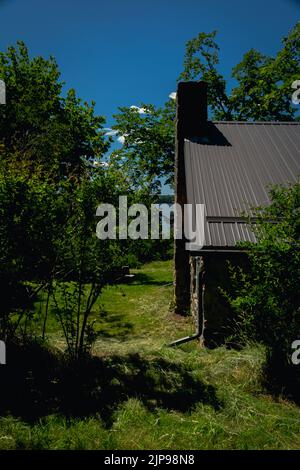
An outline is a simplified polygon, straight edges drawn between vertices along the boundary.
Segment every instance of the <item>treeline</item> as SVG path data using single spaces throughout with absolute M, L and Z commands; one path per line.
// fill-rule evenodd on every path
M 7 104 L 0 107 L 0 279 L 2 295 L 0 307 L 0 338 L 8 342 L 20 336 L 26 337 L 30 334 L 42 339 L 46 339 L 49 311 L 55 315 L 65 339 L 68 353 L 73 356 L 81 355 L 88 351 L 95 338 L 96 332 L 90 319 L 92 309 L 105 285 L 120 281 L 123 265 L 137 267 L 140 263 L 170 256 L 170 243 L 166 241 L 139 240 L 135 243 L 130 240 L 99 240 L 96 236 L 96 207 L 103 202 L 118 206 L 118 196 L 126 194 L 129 202 L 144 202 L 147 206 L 158 199 L 147 187 L 133 188 L 128 175 L 124 172 L 103 163 L 110 144 L 110 138 L 106 136 L 103 127 L 106 119 L 95 114 L 94 102 L 90 105 L 80 100 L 73 89 L 63 95 L 58 67 L 53 57 L 47 60 L 41 57 L 30 58 L 29 53 L 24 43 L 18 43 L 17 47 L 10 47 L 7 52 L 0 54 L 0 77 L 5 81 Z M 41 310 L 43 328 L 33 328 L 38 302 L 43 304 Z

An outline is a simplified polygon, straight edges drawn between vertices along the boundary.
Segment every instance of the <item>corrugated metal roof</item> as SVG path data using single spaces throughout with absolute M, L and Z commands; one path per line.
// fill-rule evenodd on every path
M 256 123 L 234 122 L 209 122 L 207 137 L 193 140 L 185 140 L 185 163 L 188 204 L 205 204 L 207 220 L 205 230 L 205 246 L 212 247 L 234 247 L 238 241 L 248 240 L 253 242 L 254 236 L 245 223 L 241 222 L 241 215 L 243 211 L 249 212 L 250 207 L 269 204 L 268 187 L 274 184 L 286 184 L 296 182 L 300 174 L 300 123 L 260 122 Z M 228 217 L 228 221 L 220 219 Z M 209 216 L 215 219 L 209 221 Z
M 255 237 L 253 233 L 245 222 L 239 221 L 229 221 L 219 220 L 211 221 L 207 220 L 204 233 L 205 235 L 205 247 L 234 247 L 237 241 L 246 242 L 255 242 Z

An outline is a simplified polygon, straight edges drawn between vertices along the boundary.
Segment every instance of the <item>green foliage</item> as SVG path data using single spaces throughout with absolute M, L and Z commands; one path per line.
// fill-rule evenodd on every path
M 184 69 L 178 80 L 188 81 L 203 80 L 208 84 L 208 102 L 213 112 L 219 119 L 226 120 L 231 120 L 231 113 L 229 109 L 229 100 L 226 93 L 226 81 L 217 70 L 217 66 L 219 63 L 219 47 L 215 41 L 216 31 L 207 34 L 202 32 L 196 37 L 187 42 L 184 60 Z
M 90 319 L 92 309 L 106 284 L 114 282 L 120 275 L 123 258 L 119 244 L 113 240 L 100 240 L 96 237 L 95 228 L 95 219 L 96 207 L 105 197 L 105 203 L 110 199 L 107 184 L 107 177 L 104 185 L 101 178 L 85 179 L 66 193 L 70 201 L 68 213 L 63 232 L 61 232 L 56 245 L 57 260 L 54 266 L 54 275 L 51 281 L 51 293 L 55 306 L 55 313 L 61 325 L 66 341 L 69 354 L 76 357 L 86 354 L 96 338 L 93 323 Z M 66 283 L 69 279 L 72 282 Z
M 73 89 L 64 94 L 57 63 L 53 57 L 47 60 L 41 57 L 31 58 L 24 42 L 19 42 L 16 47 L 9 47 L 7 52 L 0 53 L 0 77 L 5 81 L 7 93 L 7 105 L 0 108 L 0 156 L 1 164 L 0 187 L 0 218 L 1 226 L 0 259 L 2 267 L 0 279 L 3 291 L 0 315 L 0 326 L 2 337 L 8 339 L 21 332 L 26 334 L 28 327 L 38 315 L 34 303 L 40 295 L 45 304 L 44 315 L 42 338 L 46 334 L 48 314 L 51 302 L 55 302 L 58 317 L 71 354 L 83 353 L 94 338 L 92 328 L 88 320 L 90 312 L 104 285 L 115 278 L 117 269 L 122 264 L 120 247 L 109 241 L 99 241 L 95 234 L 96 218 L 96 207 L 102 202 L 116 203 L 118 194 L 128 188 L 121 173 L 96 165 L 109 145 L 109 140 L 105 139 L 102 127 L 105 121 L 103 117 L 95 115 L 94 104 L 82 103 Z M 62 293 L 56 299 L 55 295 L 60 285 Z M 88 295 L 84 286 L 88 283 L 90 289 Z
M 289 383 L 280 383 L 281 375 L 288 369 L 298 383 L 297 395 L 299 399 L 299 391 L 300 377 L 298 368 L 291 364 L 292 342 L 300 337 L 300 294 L 299 290 L 300 280 L 300 183 L 296 183 L 293 187 L 274 187 L 270 192 L 271 206 L 260 208 L 255 211 L 258 220 L 253 228 L 258 243 L 246 245 L 249 251 L 250 269 L 249 273 L 233 270 L 233 278 L 236 288 L 236 293 L 231 299 L 231 304 L 239 314 L 240 327 L 248 339 L 260 341 L 266 346 L 269 356 L 269 367 L 276 358 L 276 367 L 272 367 L 273 381 L 277 379 L 282 389 L 288 389 Z
M 10 262 L 18 270 L 20 278 L 35 280 L 44 278 L 45 274 L 53 260 L 53 244 L 65 217 L 68 202 L 63 191 L 59 191 L 57 186 L 53 185 L 50 181 L 40 179 L 33 177 L 29 179 L 21 174 L 17 175 L 6 171 L 0 173 L 1 248 L 2 262 L 4 266 Z
M 112 127 L 117 130 L 119 134 L 125 136 L 125 141 L 122 149 L 113 152 L 110 159 L 111 163 L 125 173 L 129 181 L 132 188 L 146 188 L 149 192 L 157 190 L 160 185 L 159 178 L 163 175 L 166 179 L 166 183 L 170 184 L 172 181 L 174 162 L 174 132 L 175 104 L 173 100 L 169 100 L 163 108 L 158 108 L 153 105 L 141 105 L 145 113 L 140 113 L 134 108 L 119 107 L 120 113 L 114 116 L 116 124 Z
M 6 338 L 23 331 L 33 314 L 33 303 L 40 292 L 45 292 L 46 309 L 42 336 L 45 336 L 50 298 L 55 302 L 57 313 L 71 353 L 77 354 L 85 349 L 86 343 L 90 344 L 94 337 L 88 318 L 92 307 L 100 294 L 104 285 L 114 280 L 119 272 L 123 257 L 120 246 L 114 241 L 106 240 L 101 242 L 96 236 L 96 208 L 102 202 L 116 203 L 118 195 L 118 181 L 104 170 L 99 169 L 92 179 L 88 174 L 75 183 L 72 178 L 56 184 L 51 179 L 47 180 L 6 171 L 0 174 L 0 241 L 1 279 L 3 290 L 1 307 L 0 324 L 2 337 Z M 62 286 L 61 293 L 57 298 L 58 286 Z M 89 293 L 84 288 L 85 284 L 89 284 Z M 67 289 L 65 282 L 71 283 Z
M 60 74 L 55 58 L 45 59 L 41 57 L 30 58 L 28 50 L 23 42 L 18 42 L 16 47 L 9 47 L 7 52 L 0 52 L 0 78 L 5 81 L 7 93 L 7 105 L 0 108 L 0 142 L 2 163 L 10 163 L 15 166 L 26 163 L 31 172 L 37 170 L 56 179 L 61 175 L 73 173 L 78 174 L 81 170 L 83 158 L 90 159 L 101 156 L 108 149 L 108 143 L 104 138 L 101 129 L 105 121 L 103 117 L 94 115 L 94 104 L 83 103 L 77 98 L 74 90 L 69 90 L 64 98 L 62 91 L 64 83 L 60 81 Z
M 184 64 L 184 70 L 180 76 L 181 80 L 205 80 L 208 85 L 208 103 L 211 108 L 213 118 L 217 120 L 225 120 L 289 121 L 295 119 L 296 109 L 291 102 L 291 84 L 299 77 L 300 69 L 300 23 L 297 23 L 288 36 L 282 39 L 282 47 L 274 57 L 262 55 L 259 51 L 252 49 L 246 52 L 241 62 L 232 69 L 232 76 L 236 83 L 230 93 L 226 89 L 226 82 L 224 78 L 218 71 L 217 67 L 219 63 L 219 47 L 215 41 L 216 32 L 207 34 L 201 33 L 187 43 Z
M 296 109 L 291 103 L 292 87 L 292 82 L 300 77 L 300 23 L 297 23 L 286 38 L 283 38 L 282 47 L 274 57 L 266 56 L 254 49 L 246 52 L 241 62 L 231 69 L 235 85 L 231 91 L 228 90 L 226 80 L 218 70 L 219 60 L 219 47 L 216 41 L 216 32 L 208 33 L 202 32 L 186 43 L 183 72 L 179 75 L 179 80 L 187 81 L 192 80 L 202 80 L 208 83 L 208 102 L 213 120 L 268 121 L 289 121 L 297 119 Z M 126 138 L 122 148 L 112 153 L 110 162 L 126 172 L 132 185 L 159 188 L 162 180 L 172 185 L 174 168 L 174 158 L 175 104 L 174 100 L 168 100 L 163 107 L 159 108 L 149 104 L 140 104 L 146 114 L 141 114 L 135 109 L 121 107 L 119 113 L 115 115 L 115 124 L 113 128 Z
M 4 338 L 13 334 L 22 318 L 32 313 L 32 303 L 37 293 L 47 281 L 55 259 L 54 245 L 61 227 L 67 205 L 61 192 L 58 192 L 56 187 L 48 181 L 42 181 L 33 176 L 30 180 L 21 173 L 17 175 L 7 170 L 0 172 L 0 250 L 2 298 L 0 310 L 0 325 L 1 333 Z M 18 320 L 12 324 L 10 320 L 11 315 L 18 312 Z M 27 281 L 34 281 L 38 283 L 35 290 Z

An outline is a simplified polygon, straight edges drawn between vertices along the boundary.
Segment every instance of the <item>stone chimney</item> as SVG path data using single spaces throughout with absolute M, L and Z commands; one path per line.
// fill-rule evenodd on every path
M 175 202 L 181 205 L 183 214 L 184 205 L 187 203 L 186 186 L 184 152 L 184 140 L 190 138 L 200 137 L 205 135 L 207 119 L 207 86 L 205 82 L 182 82 L 178 83 L 177 96 L 176 130 L 175 143 Z M 175 313 L 183 315 L 189 313 L 190 307 L 190 276 L 189 253 L 185 248 L 186 241 L 184 238 L 180 240 L 175 240 L 174 255 L 175 268 L 174 275 L 174 297 Z M 181 232 L 184 234 L 183 227 Z

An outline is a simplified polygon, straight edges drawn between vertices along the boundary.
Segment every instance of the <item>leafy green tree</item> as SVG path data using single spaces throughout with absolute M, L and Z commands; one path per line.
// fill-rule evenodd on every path
M 54 269 L 55 275 L 51 281 L 51 298 L 54 305 L 54 312 L 61 326 L 66 342 L 69 355 L 76 358 L 89 352 L 92 345 L 97 336 L 94 326 L 95 321 L 91 318 L 95 304 L 105 286 L 120 279 L 123 260 L 123 255 L 120 244 L 115 240 L 99 240 L 96 236 L 95 225 L 95 215 L 97 206 L 101 202 L 112 203 L 116 204 L 116 195 L 113 185 L 109 185 L 106 177 L 102 179 L 98 177 L 93 179 L 85 178 L 73 188 L 68 188 L 68 198 L 70 202 L 63 232 L 61 232 L 56 244 L 55 249 L 57 255 Z M 48 321 L 45 316 L 44 324 Z
M 117 241 L 101 241 L 96 238 L 96 207 L 102 202 L 111 203 L 117 206 L 119 193 L 123 193 L 122 180 L 116 178 L 117 174 L 108 172 L 100 166 L 91 178 L 88 168 L 79 181 L 72 178 L 61 181 L 59 185 L 50 178 L 41 178 L 34 173 L 29 179 L 27 173 L 18 173 L 1 169 L 0 174 L 0 257 L 1 269 L 0 278 L 2 294 L 0 308 L 0 328 L 1 338 L 9 339 L 17 333 L 26 333 L 23 327 L 32 325 L 31 319 L 36 316 L 38 308 L 34 308 L 34 302 L 44 303 L 42 337 L 46 335 L 48 314 L 56 288 L 65 293 L 74 290 L 72 300 L 76 305 L 80 321 L 76 319 L 77 342 L 72 343 L 69 335 L 75 330 L 66 327 L 63 331 L 68 333 L 68 346 L 74 345 L 76 353 L 84 348 L 87 330 L 91 333 L 87 319 L 104 285 L 113 282 L 123 263 L 123 254 Z M 88 305 L 84 313 L 84 302 L 89 288 Z M 64 327 L 64 317 L 61 312 L 59 320 Z M 41 325 L 41 318 L 36 324 Z M 65 296 L 71 301 L 70 295 Z M 35 328 L 34 333 L 40 334 Z
M 298 119 L 296 110 L 291 101 L 292 90 L 291 86 L 294 80 L 298 79 L 300 74 L 300 23 L 297 23 L 288 36 L 282 39 L 282 47 L 274 57 L 266 56 L 254 49 L 247 52 L 240 63 L 235 66 L 231 72 L 236 85 L 229 91 L 226 80 L 218 70 L 219 60 L 219 47 L 216 41 L 216 32 L 208 33 L 201 32 L 194 38 L 187 42 L 182 73 L 178 76 L 181 81 L 198 80 L 204 80 L 208 85 L 208 104 L 210 108 L 211 118 L 215 120 L 268 121 L 289 121 Z M 153 185 L 154 189 L 160 186 L 161 179 L 165 179 L 169 184 L 173 179 L 174 157 L 174 134 L 175 104 L 173 100 L 168 100 L 163 108 L 157 108 L 153 105 L 141 104 L 146 113 L 141 115 L 136 109 L 120 108 L 120 113 L 115 116 L 115 124 L 113 128 L 126 138 L 122 148 L 112 153 L 112 162 L 119 165 L 128 170 L 128 174 L 135 184 Z
M 184 60 L 184 71 L 179 75 L 179 80 L 186 81 L 191 81 L 204 80 L 208 85 L 207 93 L 208 102 L 215 117 L 224 120 L 232 120 L 228 97 L 226 93 L 226 82 L 223 76 L 218 72 L 217 67 L 219 63 L 219 47 L 215 41 L 216 31 L 207 34 L 203 32 L 199 33 L 198 36 L 187 42 Z
M 172 178 L 174 163 L 174 130 L 175 104 L 173 100 L 169 100 L 163 108 L 158 108 L 153 105 L 141 105 L 140 112 L 136 108 L 120 107 L 120 113 L 114 116 L 116 123 L 114 127 L 120 135 L 124 137 L 124 144 L 122 149 L 114 151 L 111 156 L 111 163 L 125 173 L 132 188 L 147 189 L 149 192 L 156 191 L 160 185 L 159 178 L 164 175 L 166 184 L 172 183 Z
M 253 227 L 257 239 L 257 243 L 246 245 L 249 254 L 250 272 L 244 272 L 239 269 L 232 268 L 232 277 L 235 288 L 235 294 L 230 297 L 231 304 L 238 313 L 239 332 L 248 340 L 258 341 L 265 345 L 267 350 L 267 372 L 272 382 L 277 384 L 280 388 L 288 390 L 292 382 L 299 400 L 300 394 L 300 377 L 299 368 L 292 364 L 292 342 L 300 338 L 300 293 L 299 289 L 300 281 L 300 181 L 293 186 L 273 188 L 270 194 L 271 202 L 269 207 L 258 208 L 254 213 L 259 219 Z
M 20 164 L 24 166 L 26 162 L 30 172 L 35 171 L 37 167 L 43 174 L 51 174 L 56 179 L 65 175 L 81 173 L 82 165 L 82 159 L 91 159 L 101 157 L 108 147 L 108 139 L 104 138 L 102 127 L 105 121 L 103 117 L 95 115 L 94 102 L 90 105 L 81 101 L 71 88 L 64 97 L 62 90 L 64 83 L 60 80 L 60 73 L 56 62 L 54 58 L 45 59 L 41 57 L 30 58 L 28 50 L 23 42 L 18 42 L 16 47 L 9 47 L 7 52 L 0 52 L 0 78 L 6 83 L 7 104 L 0 107 L 0 155 L 2 163 L 11 163 L 15 166 Z
M 66 202 L 62 197 L 62 192 L 58 193 L 56 187 L 47 180 L 42 181 L 33 176 L 29 179 L 27 175 L 14 173 L 1 169 L 0 176 L 0 259 L 1 269 L 0 278 L 2 295 L 0 309 L 0 328 L 2 336 L 6 338 L 13 335 L 24 316 L 31 315 L 33 305 L 36 295 L 47 282 L 50 268 L 54 261 L 54 243 L 60 233 L 62 221 L 65 217 Z M 12 315 L 18 316 L 14 324 L 10 320 Z M 27 281 L 35 281 L 36 287 L 29 285 Z
M 118 205 L 118 195 L 127 194 L 130 202 L 139 202 L 145 192 L 142 188 L 133 191 L 131 179 L 125 173 L 113 166 L 102 166 L 100 159 L 109 146 L 109 139 L 105 138 L 103 130 L 104 118 L 95 115 L 94 105 L 80 102 L 73 89 L 63 96 L 59 70 L 53 57 L 46 61 L 42 56 L 31 59 L 25 44 L 20 42 L 16 48 L 10 47 L 7 52 L 0 54 L 0 77 L 5 81 L 7 90 L 7 105 L 0 108 L 0 251 L 2 295 L 0 309 L 0 324 L 1 338 L 10 338 L 21 332 L 26 334 L 28 325 L 33 325 L 34 334 L 39 334 L 42 319 L 37 319 L 38 311 L 43 314 L 42 325 L 42 338 L 46 337 L 49 313 L 53 305 L 67 343 L 69 353 L 73 355 L 83 354 L 95 337 L 90 317 L 93 307 L 103 288 L 107 283 L 114 282 L 120 274 L 120 266 L 133 259 L 138 264 L 140 256 L 147 258 L 151 252 L 151 245 L 145 250 L 143 246 L 132 251 L 132 241 L 101 241 L 96 238 L 96 206 L 102 202 Z
M 184 70 L 180 76 L 181 80 L 205 80 L 208 84 L 208 102 L 212 111 L 213 119 L 222 120 L 231 120 L 288 121 L 295 120 L 296 108 L 292 106 L 291 97 L 291 84 L 299 77 L 300 69 L 300 22 L 290 31 L 289 35 L 282 40 L 282 47 L 274 57 L 262 55 L 259 51 L 252 49 L 245 54 L 241 62 L 232 69 L 232 76 L 235 80 L 236 84 L 230 92 L 226 90 L 226 80 L 218 71 L 219 58 L 218 56 L 219 48 L 215 41 L 216 32 L 208 34 L 202 33 L 187 43 L 184 64 Z

